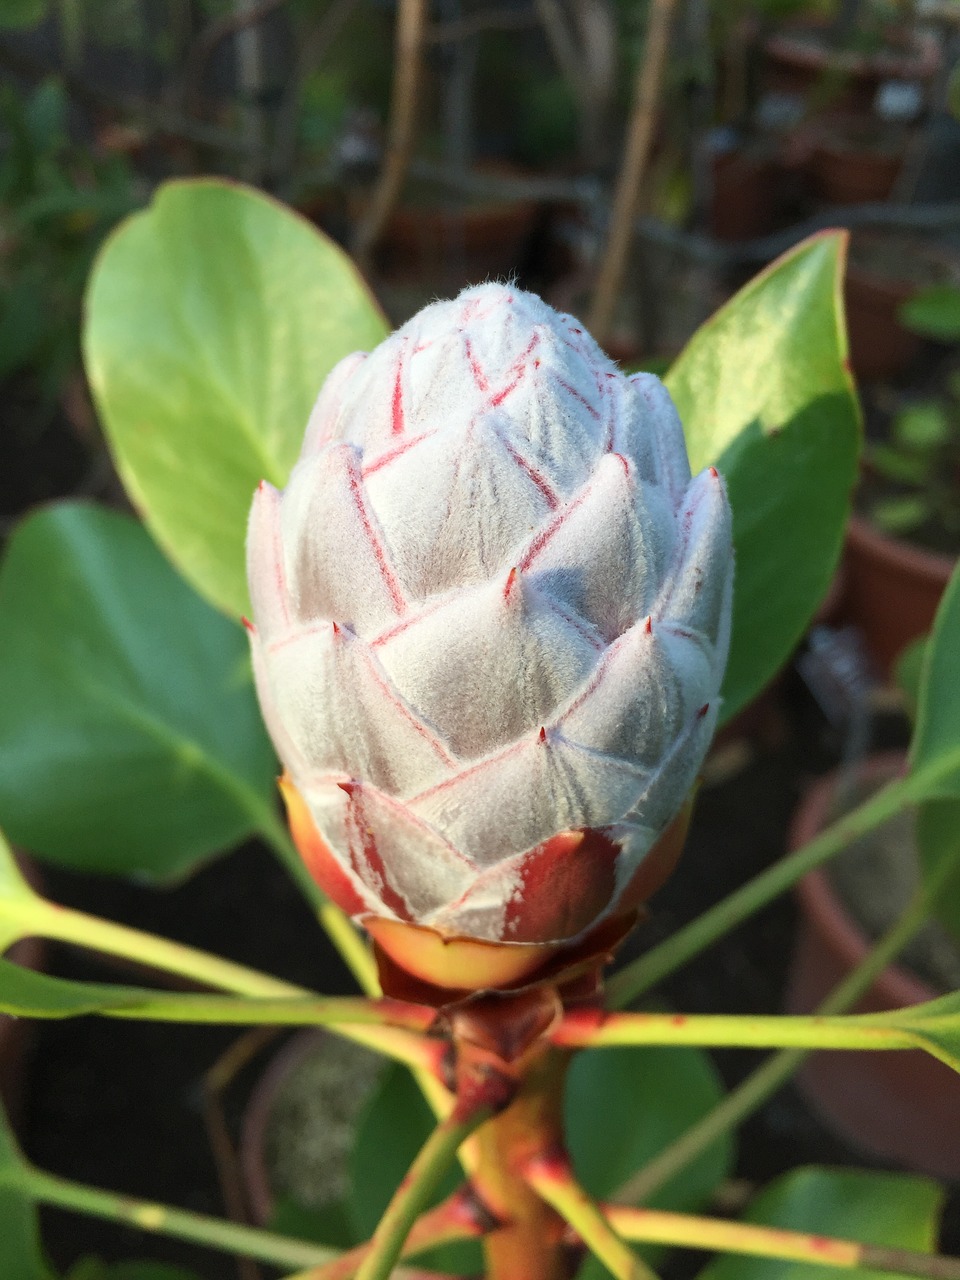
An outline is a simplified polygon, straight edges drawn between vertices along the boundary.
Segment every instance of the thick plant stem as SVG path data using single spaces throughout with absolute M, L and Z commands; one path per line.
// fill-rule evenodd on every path
M 470 1181 L 484 1207 L 501 1225 L 484 1239 L 488 1280 L 570 1280 L 569 1252 L 563 1241 L 564 1221 L 527 1182 L 522 1171 L 537 1157 L 548 1158 L 563 1147 L 562 1115 L 563 1080 L 570 1055 L 539 1044 L 523 1065 L 518 1092 L 510 1106 L 480 1129 L 474 1141 L 477 1161 Z
M 623 1241 L 602 1210 L 577 1182 L 566 1157 L 535 1158 L 525 1171 L 528 1182 L 544 1199 L 560 1213 L 579 1238 L 606 1267 L 617 1280 L 655 1280 L 654 1274 Z

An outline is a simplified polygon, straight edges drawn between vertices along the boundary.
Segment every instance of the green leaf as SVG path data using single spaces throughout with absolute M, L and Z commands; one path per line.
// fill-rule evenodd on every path
M 732 645 L 725 683 L 723 717 L 728 719 L 759 692 L 789 656 L 827 590 L 840 554 L 856 471 L 860 437 L 859 409 L 848 368 L 840 289 L 846 242 L 845 233 L 827 232 L 807 240 L 763 271 L 696 333 L 665 379 L 684 422 L 694 472 L 714 463 L 726 480 L 733 513 L 737 565 Z
M 22 1156 L 0 1105 L 0 1276 L 18 1280 L 52 1280 L 52 1272 L 44 1256 L 39 1237 L 39 1224 L 35 1206 L 28 1188 Z
M 908 532 L 920 526 L 931 515 L 931 505 L 928 499 L 920 494 L 886 499 L 874 503 L 870 510 L 871 519 L 885 531 L 895 534 Z
M 14 842 L 62 864 L 86 870 L 133 873 L 164 881 L 187 872 L 199 860 L 236 842 L 273 817 L 275 763 L 253 692 L 246 641 L 240 629 L 210 608 L 177 576 L 136 520 L 77 502 L 43 510 L 27 519 L 11 539 L 0 575 L 0 821 Z
M 345 1202 L 339 1201 L 316 1207 L 303 1206 L 289 1196 L 281 1195 L 276 1197 L 273 1213 L 268 1226 L 272 1232 L 345 1250 L 360 1242 L 353 1231 L 348 1208 Z
M 955 939 L 960 940 L 960 799 L 937 799 L 919 805 L 916 823 L 916 836 L 922 876 L 925 882 L 935 878 L 936 888 L 932 895 L 931 910 L 936 917 L 953 935 Z M 945 863 L 951 864 L 955 870 L 946 872 L 946 879 L 942 879 Z
M 920 775 L 930 768 L 942 772 L 925 795 L 927 799 L 960 797 L 960 681 L 956 678 L 960 667 L 960 562 L 958 562 L 938 607 L 923 664 L 915 729 L 911 742 L 909 758 L 911 775 Z M 955 756 L 957 763 L 955 768 L 943 769 Z
M 752 1203 L 745 1220 L 758 1224 L 925 1252 L 934 1250 L 943 1192 L 933 1181 L 902 1174 L 807 1167 L 791 1171 L 767 1187 Z M 698 1280 L 806 1280 L 838 1274 L 835 1269 L 788 1260 L 750 1258 L 731 1254 L 718 1257 L 699 1273 Z M 858 1280 L 889 1280 L 890 1273 L 857 1268 L 844 1273 Z
M 923 484 L 930 472 L 930 459 L 910 453 L 904 453 L 901 449 L 883 444 L 870 446 L 867 456 L 870 468 L 887 478 L 899 483 L 910 484 Z
M 313 402 L 326 375 L 343 355 L 373 346 L 385 336 L 385 323 L 355 268 L 340 249 L 305 220 L 260 193 L 218 180 L 168 182 L 160 188 L 150 207 L 125 221 L 106 243 L 93 272 L 87 297 L 84 349 L 88 375 L 123 481 L 156 538 L 192 584 L 219 608 L 236 616 L 249 610 L 243 557 L 246 523 L 253 492 L 262 477 L 281 487 L 295 461 Z
M 676 1047 L 623 1047 L 576 1055 L 568 1077 L 565 1111 L 569 1145 L 577 1174 L 588 1191 L 597 1198 L 606 1198 L 633 1174 L 710 1111 L 723 1097 L 722 1085 L 710 1059 L 702 1050 Z M 730 1173 L 733 1157 L 732 1139 L 727 1135 L 659 1190 L 649 1203 L 653 1207 L 688 1210 L 702 1205 L 722 1179 Z
M 351 1190 L 348 1207 L 356 1240 L 365 1240 L 372 1234 L 391 1198 L 423 1144 L 434 1128 L 436 1120 L 408 1071 L 394 1064 L 386 1070 L 359 1121 L 351 1161 Z M 472 1240 L 428 1251 L 418 1255 L 418 1263 L 425 1267 L 461 1275 L 479 1274 L 483 1267 L 480 1245 Z M 444 1179 L 434 1198 L 435 1204 L 450 1194 L 464 1179 L 458 1165 Z
M 885 1014 L 864 1015 L 856 1020 L 862 1023 L 885 1026 L 907 1033 L 916 1045 L 940 1060 L 955 1071 L 960 1072 L 960 992 L 954 992 L 938 999 Z M 958 841 L 955 833 L 953 840 L 954 848 Z
M 120 985 L 77 982 L 59 978 L 21 966 L 0 956 L 0 1012 L 18 1017 L 59 1018 L 78 1016 L 124 1008 L 149 1008 L 156 1003 L 173 1007 L 178 998 L 146 988 L 125 987 Z
M 215 993 L 207 994 L 183 993 L 113 984 L 89 983 L 63 979 L 29 969 L 0 956 L 0 1012 L 22 1017 L 63 1018 L 95 1014 L 123 1018 L 157 1021 L 217 1023 L 223 1025 L 249 1025 L 336 1026 L 350 1023 L 375 1028 L 382 1020 L 374 1007 L 362 999 L 302 996 L 249 997 Z M 20 918 L 28 925 L 20 932 L 44 934 L 44 917 L 55 916 L 59 908 L 38 898 L 23 911 Z M 90 946 L 97 948 L 96 928 L 90 927 Z M 99 923 L 93 917 L 87 917 L 92 927 Z M 0 914 L 5 906 L 0 898 Z
M 46 17 L 48 9 L 47 0 L 0 0 L 0 29 L 19 29 L 32 27 L 37 25 Z
M 905 408 L 895 418 L 892 427 L 893 436 L 899 444 L 914 449 L 929 449 L 943 444 L 950 439 L 952 433 L 949 419 L 941 403 L 934 400 L 915 403 Z
M 903 693 L 911 721 L 915 721 L 917 710 L 921 683 L 929 636 L 922 636 L 907 646 L 898 656 L 895 666 L 894 675 L 896 684 Z
M 921 335 L 947 342 L 960 341 L 960 289 L 953 285 L 945 284 L 930 287 L 920 292 L 901 306 L 898 318 L 906 327 Z
M 572 1063 L 568 1079 L 565 1111 L 568 1140 L 577 1176 L 592 1195 L 603 1200 L 713 1108 L 722 1097 L 724 1091 L 708 1054 L 694 1048 L 629 1047 L 577 1054 Z M 714 1189 L 732 1171 L 734 1152 L 732 1137 L 727 1133 L 645 1202 L 651 1207 L 688 1212 L 702 1207 Z M 608 1273 L 593 1257 L 587 1259 L 578 1274 L 578 1280 L 601 1280 Z M 654 1264 L 661 1251 L 648 1247 L 641 1252 Z

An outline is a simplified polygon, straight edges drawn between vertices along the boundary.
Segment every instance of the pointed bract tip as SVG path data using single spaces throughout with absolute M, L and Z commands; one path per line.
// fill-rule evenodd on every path
M 709 710 L 710 706 L 709 702 L 704 704 L 698 709 L 696 718 L 699 720 L 706 716 Z
M 510 571 L 507 577 L 503 594 L 505 599 L 510 599 L 512 593 L 516 585 L 519 574 L 518 568 L 515 565 Z
M 544 726 L 541 726 L 539 730 L 538 739 L 540 743 L 545 743 L 547 736 L 546 731 Z
M 331 623 L 333 637 L 340 637 L 342 633 L 341 629 L 338 623 L 334 619 Z
M 648 615 L 645 621 L 644 630 L 647 635 L 652 634 L 652 615 Z
M 719 474 L 717 468 L 714 466 L 709 467 L 709 473 L 713 479 L 719 479 Z
M 355 781 L 351 780 L 346 782 L 337 782 L 336 786 L 348 795 L 351 799 L 358 788 L 358 784 Z
M 256 634 L 256 628 L 253 622 L 244 615 L 242 615 L 240 620 L 242 625 L 249 634 L 254 635 Z

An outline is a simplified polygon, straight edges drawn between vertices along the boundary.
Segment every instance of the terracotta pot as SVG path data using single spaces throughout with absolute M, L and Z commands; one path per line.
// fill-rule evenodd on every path
M 868 128 L 858 119 L 851 120 L 826 120 L 814 139 L 809 165 L 810 176 L 816 194 L 826 203 L 842 205 L 884 200 L 890 195 L 903 164 L 907 139 L 892 135 L 881 143 L 870 137 Z
M 323 1043 L 324 1033 L 319 1030 L 307 1030 L 293 1035 L 270 1061 L 251 1094 L 243 1114 L 239 1146 L 239 1157 L 251 1219 L 255 1225 L 267 1226 L 273 1214 L 274 1201 L 266 1162 L 266 1142 L 269 1123 L 278 1094 L 293 1071 Z
M 957 281 L 960 277 L 960 262 L 954 252 L 901 233 L 864 232 L 854 234 L 845 280 L 844 293 L 852 368 L 860 381 L 870 381 L 892 378 L 903 372 L 921 348 L 922 339 L 899 323 L 899 313 L 901 306 L 925 287 Z
M 715 153 L 712 158 L 712 189 L 710 207 L 710 230 L 716 238 L 728 241 L 744 240 L 760 236 L 771 230 L 775 223 L 778 168 L 774 157 L 743 147 L 735 147 Z
M 423 200 L 401 203 L 389 218 L 377 251 L 378 269 L 386 276 L 448 278 L 452 286 L 476 282 L 490 276 L 505 277 L 515 273 L 523 262 L 532 233 L 540 216 L 540 206 L 535 200 L 492 197 L 480 200 L 464 200 L 438 187 L 435 195 L 429 188 Z M 501 166 L 480 167 L 494 177 L 517 178 L 517 171 Z
M 955 565 L 954 558 L 925 550 L 881 533 L 863 517 L 853 516 L 848 525 L 844 557 L 844 596 L 842 611 L 844 619 L 856 625 L 862 633 L 868 653 L 885 679 L 890 679 L 898 655 L 910 642 L 930 631 L 938 604 Z
M 950 1068 L 921 1051 L 860 1052 L 818 1051 L 810 1056 L 798 1076 L 798 1084 L 817 1115 L 853 1147 L 937 1177 L 960 1178 L 960 1078 Z M 796 887 L 801 913 L 785 1004 L 790 1014 L 809 1013 L 864 959 L 870 944 L 835 892 L 826 871 L 819 869 L 806 876 Z M 906 969 L 893 965 L 884 970 L 852 1012 L 877 1012 L 934 999 L 939 994 Z M 820 779 L 808 789 L 795 815 L 790 834 L 790 848 L 800 848 L 829 824 L 838 773 Z M 861 779 L 881 784 L 902 772 L 906 759 L 900 753 L 874 756 L 865 763 Z
M 251 1220 L 259 1225 L 269 1224 L 275 1207 L 269 1167 L 271 1128 L 282 1102 L 291 1103 L 291 1087 L 298 1134 L 305 1135 L 313 1169 L 324 1181 L 344 1177 L 349 1151 L 342 1146 L 346 1105 L 351 1131 L 366 1099 L 374 1089 L 382 1063 L 372 1052 L 340 1040 L 321 1028 L 312 1028 L 295 1033 L 273 1056 L 251 1094 L 242 1118 L 239 1148 L 239 1158 Z M 289 1170 L 290 1148 L 279 1161 Z M 308 1082 L 293 1079 L 305 1068 Z M 316 1074 L 316 1064 L 327 1064 L 320 1078 Z M 329 1187 L 331 1203 L 341 1197 Z M 289 1118 L 280 1130 L 289 1134 Z M 309 1114 L 304 1113 L 305 1098 L 309 1098 Z
M 828 95 L 832 106 L 870 109 L 879 84 L 888 80 L 920 81 L 927 84 L 936 76 L 941 60 L 940 48 L 935 35 L 908 29 L 890 29 L 887 46 L 870 54 L 832 48 L 826 42 L 828 23 L 809 20 L 790 24 L 766 39 L 763 46 L 764 58 L 763 80 L 766 89 L 806 97 L 821 91 Z

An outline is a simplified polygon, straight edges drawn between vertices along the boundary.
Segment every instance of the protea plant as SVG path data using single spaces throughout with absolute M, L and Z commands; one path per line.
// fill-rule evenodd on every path
M 610 919 L 626 918 L 667 874 L 680 848 L 679 815 L 713 733 L 728 642 L 733 571 L 730 513 L 722 481 L 714 467 L 691 479 L 681 424 L 665 387 L 652 374 L 623 375 L 575 320 L 511 285 L 486 284 L 427 307 L 370 353 L 348 356 L 328 377 L 311 416 L 299 460 L 283 493 L 261 483 L 252 507 L 248 544 L 254 667 L 265 718 L 287 773 L 283 784 L 295 840 L 317 881 L 406 970 L 443 987 L 512 985 Z

